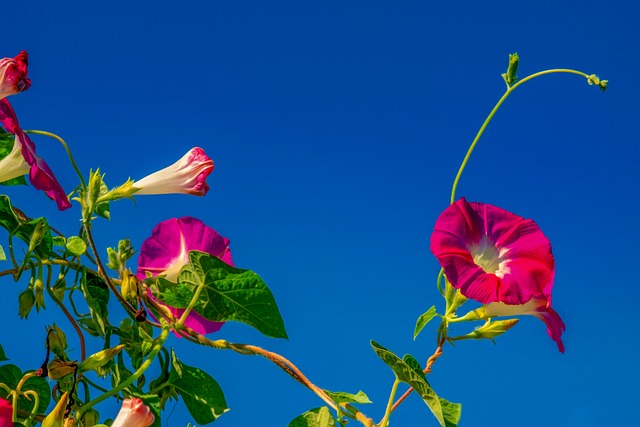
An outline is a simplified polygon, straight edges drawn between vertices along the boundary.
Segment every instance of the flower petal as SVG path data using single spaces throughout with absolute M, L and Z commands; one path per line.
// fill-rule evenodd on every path
M 128 398 L 123 401 L 122 406 L 116 418 L 110 427 L 147 427 L 154 423 L 155 417 L 148 407 L 143 402 L 140 398 Z
M 15 113 L 7 99 L 0 99 L 0 122 L 5 129 L 15 135 L 16 139 L 16 143 L 20 143 L 22 155 L 26 163 L 30 166 L 29 175 L 31 183 L 36 189 L 44 191 L 47 195 L 55 201 L 59 210 L 64 210 L 71 207 L 69 199 L 46 162 L 36 154 L 35 144 L 31 140 L 20 127 Z
M 27 77 L 28 59 L 27 52 L 23 50 L 14 58 L 6 58 L 0 59 L 0 99 L 27 90 L 31 85 L 31 80 Z

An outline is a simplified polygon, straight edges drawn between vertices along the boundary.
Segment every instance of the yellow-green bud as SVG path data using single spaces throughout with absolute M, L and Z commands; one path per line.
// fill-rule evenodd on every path
M 39 245 L 46 233 L 48 229 L 47 223 L 45 219 L 40 219 L 37 224 L 31 237 L 28 250 L 31 252 Z
M 78 367 L 78 372 L 84 372 L 90 370 L 94 370 L 106 364 L 112 359 L 124 348 L 124 344 L 120 344 L 120 345 L 107 349 L 98 352 L 90 356 L 83 361 Z
M 53 380 L 59 380 L 64 377 L 68 375 L 73 374 L 78 369 L 78 365 L 76 361 L 66 362 L 59 359 L 55 359 L 48 363 L 47 367 L 48 371 L 48 376 Z
M 64 427 L 64 416 L 66 411 L 66 407 L 68 402 L 68 391 L 66 394 L 65 392 L 56 405 L 54 409 L 42 422 L 42 427 Z
M 35 299 L 35 306 L 37 311 L 39 312 L 40 308 L 42 308 L 46 309 L 44 297 L 44 283 L 40 278 L 36 279 L 34 283 Z
M 59 356 L 63 355 L 67 347 L 67 341 L 66 336 L 62 330 L 54 323 L 49 329 L 48 336 L 49 349 L 56 355 Z
M 121 293 L 124 298 L 129 301 L 134 301 L 137 297 L 137 278 L 132 274 L 128 271 L 125 271 L 122 278 L 121 289 Z
M 32 287 L 30 284 L 19 296 L 19 314 L 20 318 L 27 318 L 36 301 L 36 298 Z
M 87 410 L 82 416 L 81 420 L 84 427 L 92 427 L 98 424 L 99 420 L 99 414 L 95 409 L 91 408 L 92 409 Z
M 517 53 L 509 54 L 509 63 L 508 68 L 506 73 L 502 74 L 503 79 L 504 79 L 508 86 L 512 85 L 516 82 L 517 78 L 516 74 L 519 63 L 519 57 Z

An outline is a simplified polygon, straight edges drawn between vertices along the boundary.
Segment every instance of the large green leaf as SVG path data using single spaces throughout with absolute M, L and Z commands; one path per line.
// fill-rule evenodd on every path
M 335 427 L 336 423 L 334 418 L 327 407 L 320 407 L 308 411 L 292 420 L 288 425 L 288 427 Z
M 89 307 L 90 313 L 98 334 L 103 338 L 106 334 L 106 328 L 108 324 L 108 311 L 107 307 L 109 299 L 109 288 L 102 278 L 86 270 L 81 281 L 81 286 L 83 294 Z
M 444 427 L 452 427 L 456 426 L 460 416 L 461 405 L 445 401 L 448 404 L 443 408 L 442 401 L 428 383 L 417 360 L 412 355 L 405 355 L 403 359 L 400 358 L 374 341 L 370 341 L 375 352 L 393 371 L 399 380 L 409 384 L 422 398 L 439 422 Z
M 287 338 L 284 324 L 272 293 L 261 278 L 254 271 L 234 268 L 215 257 L 203 252 L 191 251 L 189 255 L 190 263 L 182 268 L 178 278 L 180 285 L 172 285 L 167 281 L 159 280 L 160 292 L 159 299 L 169 305 L 178 308 L 185 308 L 200 285 L 202 285 L 202 291 L 194 308 L 196 312 L 211 321 L 238 321 L 249 325 L 268 336 L 278 338 Z
M 222 390 L 216 381 L 208 374 L 201 369 L 189 366 L 178 360 L 172 349 L 172 368 L 169 378 L 169 382 L 173 385 L 184 401 L 190 414 L 198 424 L 207 424 L 214 421 L 229 410 Z
M 22 387 L 21 391 L 33 390 L 39 395 L 39 404 L 37 410 L 40 414 L 45 413 L 50 402 L 51 396 L 51 389 L 46 379 L 34 376 L 26 380 Z M 0 383 L 4 383 L 11 389 L 15 389 L 18 384 L 24 375 L 18 366 L 11 364 L 0 366 Z M 35 402 L 28 400 L 25 396 L 21 396 L 18 400 L 18 409 L 30 412 L 33 408 Z M 6 398 L 8 394 L 3 388 L 0 388 L 0 397 Z
M 52 236 L 47 222 L 45 218 L 27 219 L 20 211 L 16 211 L 12 206 L 9 198 L 5 195 L 0 195 L 0 226 L 4 228 L 11 234 L 21 239 L 29 244 L 35 231 L 39 224 L 43 224 L 40 227 L 42 234 L 39 241 L 33 250 L 42 258 L 48 258 L 52 250 Z

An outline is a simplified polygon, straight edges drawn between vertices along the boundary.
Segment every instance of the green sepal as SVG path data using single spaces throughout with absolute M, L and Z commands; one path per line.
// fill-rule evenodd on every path
M 487 320 L 484 324 L 468 334 L 456 337 L 450 337 L 449 339 L 453 341 L 468 339 L 489 339 L 493 341 L 494 338 L 501 335 L 514 326 L 520 319 L 507 319 L 505 320 Z
M 163 279 L 155 281 L 160 291 L 156 296 L 159 300 L 170 306 L 177 308 L 186 308 L 201 284 L 202 290 L 194 307 L 196 312 L 210 321 L 237 321 L 250 325 L 265 335 L 276 338 L 287 338 L 284 324 L 273 295 L 263 280 L 254 271 L 234 268 L 219 259 L 204 252 L 192 251 L 189 254 L 190 263 L 182 267 L 178 277 L 178 285 Z
M 414 331 L 414 341 L 418 335 L 425 326 L 437 315 L 435 306 L 432 306 L 428 311 L 419 316 L 416 322 L 416 325 Z
M 417 360 L 412 355 L 405 355 L 403 359 L 400 358 L 374 341 L 370 341 L 375 352 L 381 360 L 391 368 L 397 379 L 410 385 L 422 398 L 436 418 L 442 427 L 455 427 L 458 423 L 451 421 L 456 419 L 455 412 L 459 413 L 461 405 L 444 401 L 448 403 L 443 407 L 441 400 L 429 384 Z
M 171 349 L 172 367 L 169 377 L 169 381 L 183 399 L 190 414 L 196 422 L 203 425 L 214 421 L 229 410 L 222 390 L 216 381 L 208 374 L 201 369 L 189 366 L 183 363 L 176 357 L 175 352 Z
M 287 427 L 334 427 L 337 425 L 335 419 L 328 408 L 325 406 L 310 410 L 298 416 L 289 423 Z

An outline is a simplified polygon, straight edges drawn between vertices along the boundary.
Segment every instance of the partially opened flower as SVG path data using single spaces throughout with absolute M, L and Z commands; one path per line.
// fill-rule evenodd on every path
M 110 427 L 147 427 L 153 424 L 155 418 L 153 414 L 140 398 L 128 398 L 123 401 L 122 406 L 116 418 Z
M 149 175 L 133 183 L 133 188 L 138 190 L 135 195 L 166 194 L 182 193 L 202 196 L 206 194 L 209 188 L 206 179 L 214 168 L 214 163 L 205 153 L 203 149 L 195 147 L 185 154 L 182 158 L 172 165 Z
M 162 274 L 168 280 L 176 282 L 180 270 L 184 265 L 189 263 L 188 253 L 193 250 L 205 252 L 220 259 L 229 265 L 233 266 L 229 244 L 229 239 L 225 238 L 196 218 L 190 217 L 170 219 L 159 223 L 152 232 L 152 236 L 143 242 L 138 259 L 137 277 L 142 280 L 149 274 L 155 276 Z M 191 310 L 184 324 L 199 333 L 204 334 L 219 330 L 223 323 L 209 321 Z M 185 310 L 169 307 L 174 316 L 180 317 Z
M 13 409 L 11 403 L 4 399 L 0 398 L 0 427 L 9 426 L 13 425 L 12 419 L 13 413 Z
M 6 58 L 0 59 L 0 99 L 13 95 L 28 89 L 31 85 L 31 81 L 27 76 L 28 57 L 27 52 L 23 50 L 14 58 Z
M 533 298 L 526 303 L 519 305 L 509 305 L 499 302 L 495 302 L 488 304 L 483 307 L 486 315 L 492 317 L 498 317 L 520 315 L 532 315 L 544 322 L 547 327 L 547 333 L 556 343 L 560 352 L 564 353 L 565 349 L 561 337 L 566 328 L 564 323 L 556 311 L 551 308 L 550 302 L 544 298 Z
M 0 122 L 7 131 L 15 135 L 14 151 L 17 145 L 21 150 L 21 154 L 24 160 L 29 166 L 29 175 L 30 181 L 36 189 L 44 191 L 49 197 L 55 200 L 59 210 L 67 209 L 71 207 L 68 197 L 55 177 L 45 160 L 37 155 L 35 145 L 22 129 L 19 124 L 16 114 L 7 99 L 0 99 Z M 16 163 L 13 157 L 14 174 Z
M 498 307 L 509 307 L 516 314 L 534 314 L 546 323 L 552 337 L 562 352 L 563 348 L 560 337 L 565 328 L 558 314 L 551 309 L 551 297 L 555 268 L 550 242 L 534 221 L 523 218 L 505 210 L 488 204 L 469 202 L 462 198 L 445 209 L 437 220 L 431 239 L 431 249 L 444 270 L 448 281 L 466 297 L 488 305 L 490 312 L 497 312 Z M 489 303 L 501 303 L 496 306 Z

